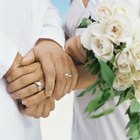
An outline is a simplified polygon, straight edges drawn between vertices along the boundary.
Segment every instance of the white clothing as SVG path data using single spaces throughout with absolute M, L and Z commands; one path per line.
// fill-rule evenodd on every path
M 75 96 L 74 103 L 73 127 L 72 130 L 72 140 L 127 140 L 126 134 L 125 127 L 128 121 L 128 117 L 125 113 L 128 107 L 128 103 L 124 103 L 124 104 L 116 108 L 115 112 L 107 116 L 106 116 L 96 119 L 85 118 L 85 111 L 84 113 L 85 108 L 89 102 L 93 97 L 90 93 L 87 95 L 83 97 L 76 97 L 82 92 L 78 90 L 74 92 Z M 93 19 L 98 19 L 95 8 L 99 2 L 101 0 L 90 0 L 86 9 L 82 1 L 83 0 L 73 0 L 73 1 L 69 10 L 66 17 L 65 27 L 65 31 L 68 37 L 74 36 L 79 34 L 81 29 L 77 29 L 77 28 L 83 17 L 88 17 L 91 15 Z M 117 99 L 113 100 L 115 101 L 111 101 L 101 108 L 100 111 L 104 109 L 104 108 L 108 106 L 115 105 L 117 101 Z M 138 9 L 137 12 L 139 11 L 138 6 L 140 6 L 139 4 L 139 0 L 131 1 L 135 6 Z
M 19 111 L 16 102 L 11 98 L 9 94 L 6 90 L 6 82 L 3 77 L 12 64 L 14 60 L 17 53 L 18 52 L 23 55 L 29 51 L 34 45 L 39 38 L 48 38 L 54 40 L 63 46 L 64 44 L 64 34 L 62 28 L 61 21 L 55 8 L 51 4 L 50 0 L 10 0 L 12 1 L 6 0 L 0 0 L 0 140 L 41 140 L 40 127 L 40 121 L 23 115 Z

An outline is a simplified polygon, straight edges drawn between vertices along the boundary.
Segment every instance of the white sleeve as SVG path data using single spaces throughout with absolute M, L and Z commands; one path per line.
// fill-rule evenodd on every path
M 2 33 L 0 31 L 0 79 L 2 78 L 11 66 L 14 61 L 15 57 L 16 57 L 18 49 L 17 46 L 13 44 L 13 42 Z
M 59 16 L 57 9 L 51 4 L 50 0 L 47 0 L 47 5 L 45 17 L 41 33 L 40 38 L 46 38 L 51 39 L 57 42 L 59 45 L 63 47 L 65 42 L 64 32 L 62 26 L 62 22 Z

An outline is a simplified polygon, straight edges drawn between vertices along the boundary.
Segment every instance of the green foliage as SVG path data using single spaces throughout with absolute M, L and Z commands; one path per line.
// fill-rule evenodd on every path
M 97 75 L 97 73 L 99 77 L 98 80 L 82 92 L 78 97 L 81 97 L 91 92 L 94 94 L 92 99 L 91 100 L 88 104 L 85 110 L 88 114 L 88 117 L 93 118 L 98 118 L 111 113 L 115 110 L 116 107 L 128 100 L 130 101 L 130 105 L 126 112 L 126 116 L 127 114 L 129 118 L 130 119 L 126 127 L 127 131 L 128 129 L 128 133 L 127 135 L 130 140 L 140 140 L 140 104 L 137 100 L 134 95 L 134 88 L 133 86 L 129 88 L 124 91 L 117 91 L 112 88 L 113 83 L 115 78 L 115 76 L 114 72 L 116 69 L 114 66 L 115 56 L 120 53 L 126 48 L 126 43 L 122 42 L 119 45 L 115 43 L 113 43 L 114 47 L 114 51 L 113 53 L 114 55 L 112 59 L 106 63 L 102 61 L 97 59 L 94 55 L 94 51 L 85 49 L 86 54 L 88 61 L 85 65 L 85 67 L 89 69 L 91 73 L 91 75 Z M 105 109 L 101 112 L 99 112 L 99 109 L 106 103 L 110 100 L 113 100 L 117 95 L 119 98 L 119 100 L 116 106 L 110 107 L 106 109 Z M 91 23 L 96 22 L 100 23 L 99 22 L 94 20 L 91 16 L 88 18 L 84 18 L 78 27 L 79 28 L 87 28 Z
M 87 18 L 83 18 L 81 23 L 80 24 L 77 28 L 86 28 L 92 23 L 91 20 L 90 20 Z
M 83 18 L 80 24 L 77 28 L 87 28 L 91 23 L 96 22 L 98 21 L 94 20 L 90 15 L 89 18 Z
M 101 112 L 97 114 L 91 115 L 90 118 L 97 118 L 101 117 L 105 115 L 107 115 L 111 113 L 115 110 L 115 107 L 110 107 Z
M 140 113 L 140 103 L 135 99 L 134 98 L 131 102 L 130 107 L 130 113 L 133 113 L 131 114 L 136 113 Z
M 135 96 L 133 95 L 134 93 L 134 88 L 132 87 L 123 92 L 120 92 L 120 96 L 119 101 L 118 100 L 117 107 L 119 105 L 125 101 L 129 99 L 131 99 Z
M 82 97 L 83 96 L 91 91 L 97 91 L 95 90 L 97 85 L 98 85 L 99 81 L 98 79 L 97 81 L 87 88 L 77 97 Z
M 112 86 L 115 76 L 115 75 L 111 69 L 105 62 L 101 61 L 99 61 L 101 69 L 101 77 L 109 86 L 110 84 L 110 88 Z

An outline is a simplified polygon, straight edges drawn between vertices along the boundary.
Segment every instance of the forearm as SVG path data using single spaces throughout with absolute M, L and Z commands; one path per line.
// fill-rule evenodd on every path
M 77 68 L 79 75 L 77 83 L 74 89 L 74 90 L 79 89 L 84 89 L 88 87 L 95 82 L 98 78 L 98 76 L 96 75 L 91 75 L 89 70 L 83 66 L 79 65 L 81 66 L 77 66 Z

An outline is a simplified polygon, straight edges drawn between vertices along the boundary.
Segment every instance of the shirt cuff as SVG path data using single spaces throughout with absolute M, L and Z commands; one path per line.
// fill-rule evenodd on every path
M 43 29 L 43 31 L 41 33 L 40 38 L 44 38 L 53 40 L 58 43 L 61 47 L 64 47 L 65 43 L 65 39 L 63 30 L 59 29 L 57 31 L 57 29 L 53 27 L 49 27 L 45 29 Z

